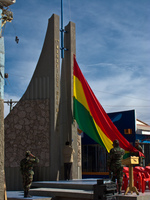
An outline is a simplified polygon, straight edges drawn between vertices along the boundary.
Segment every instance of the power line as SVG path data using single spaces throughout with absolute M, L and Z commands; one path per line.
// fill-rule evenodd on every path
M 104 93 L 109 94 L 120 96 L 122 95 L 119 94 L 111 93 L 102 91 L 94 90 L 93 91 Z M 123 96 L 125 97 L 135 99 L 146 101 L 150 101 L 150 100 L 142 99 L 129 96 Z
M 11 111 L 13 107 L 18 101 L 13 101 L 11 98 L 9 102 L 9 99 L 8 101 L 4 101 L 4 103 L 7 103 L 10 107 L 10 111 Z
M 104 105 L 102 106 L 115 107 L 140 107 L 144 108 L 142 107 L 149 108 L 150 106 L 137 106 L 133 105 L 135 106 L 130 106 L 120 105 L 114 106 L 116 105 Z

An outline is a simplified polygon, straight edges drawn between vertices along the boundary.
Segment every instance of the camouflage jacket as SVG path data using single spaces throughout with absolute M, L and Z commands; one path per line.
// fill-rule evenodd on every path
M 141 146 L 139 145 L 135 147 L 136 149 L 142 153 L 143 153 L 143 150 Z
M 142 153 L 143 153 L 143 150 L 141 146 L 139 145 L 134 147 L 136 148 L 136 149 Z M 139 152 L 132 152 L 131 155 L 133 156 L 137 156 L 138 157 L 139 156 Z
M 31 157 L 27 157 L 23 159 L 22 159 L 20 163 L 20 169 L 22 174 L 34 175 L 33 168 L 34 164 L 39 163 L 39 160 L 36 156 L 35 158 Z
M 117 166 L 121 166 L 121 162 L 123 158 L 124 153 L 125 153 L 124 149 L 123 149 L 119 147 L 115 147 L 111 149 L 109 154 L 108 155 L 107 164 L 110 169 L 112 165 L 113 167 L 119 165 Z

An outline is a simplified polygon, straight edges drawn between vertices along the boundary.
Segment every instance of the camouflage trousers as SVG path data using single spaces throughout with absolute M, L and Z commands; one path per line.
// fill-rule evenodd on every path
M 33 179 L 33 175 L 31 174 L 26 175 L 28 174 L 22 174 L 23 182 L 23 187 L 25 191 L 28 191 L 30 189 Z
M 116 178 L 117 180 L 118 185 L 122 186 L 123 176 L 123 167 L 121 166 L 117 167 L 117 165 L 115 168 L 111 169 L 112 174 L 113 172 L 112 181 L 116 182 L 115 181 Z

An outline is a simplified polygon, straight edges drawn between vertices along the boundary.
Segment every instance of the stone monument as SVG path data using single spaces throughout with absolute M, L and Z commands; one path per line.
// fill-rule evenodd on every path
M 40 161 L 35 171 L 34 181 L 59 180 L 63 180 L 63 152 L 62 152 L 66 139 L 73 140 L 73 147 L 75 150 L 73 170 L 72 174 L 73 178 L 81 178 L 81 138 L 77 134 L 77 127 L 73 119 L 72 113 L 73 105 L 72 91 L 73 82 L 72 78 L 73 72 L 73 55 L 75 52 L 75 24 L 71 22 L 66 27 L 66 31 L 64 38 L 66 47 L 69 51 L 65 51 L 64 59 L 62 59 L 62 66 L 61 85 L 60 82 L 60 41 L 59 37 L 60 33 L 59 26 L 59 16 L 54 14 L 53 14 L 49 21 L 44 43 L 43 48 L 32 78 L 26 91 L 20 100 L 5 119 L 5 165 L 7 189 L 12 190 L 21 189 L 21 179 L 19 169 L 19 162 L 24 156 L 26 150 L 29 150 L 38 157 Z

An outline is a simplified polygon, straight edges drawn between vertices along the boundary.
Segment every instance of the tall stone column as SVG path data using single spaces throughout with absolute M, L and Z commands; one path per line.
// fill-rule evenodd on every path
M 71 143 L 75 151 L 74 158 L 72 174 L 72 178 L 75 179 L 81 178 L 81 139 L 79 135 L 78 137 L 77 130 L 77 125 L 75 121 L 73 119 L 73 55 L 76 54 L 76 42 L 75 27 L 75 23 L 71 22 L 69 22 L 69 24 L 65 27 L 64 42 L 64 46 L 66 49 L 64 52 L 64 58 L 62 61 L 61 83 L 61 101 L 60 99 L 61 104 L 60 117 L 61 115 L 60 122 L 60 129 L 61 137 L 60 135 L 61 141 L 61 148 L 63 149 L 64 145 L 67 140 Z M 63 168 L 63 154 L 61 159 L 62 165 L 62 170 Z
M 53 27 L 51 27 L 52 31 L 51 30 L 52 33 L 51 38 L 53 42 L 52 47 L 51 47 L 53 51 L 53 55 L 51 55 L 51 60 L 53 61 L 49 64 L 52 66 L 50 66 L 53 71 L 52 72 L 50 75 L 50 122 L 50 172 L 51 180 L 59 180 L 60 172 L 60 162 L 59 157 L 60 159 L 59 142 L 59 113 L 60 93 L 60 42 L 59 37 L 60 39 L 59 22 L 59 16 L 55 15 L 54 14 L 55 19 L 54 17 Z

